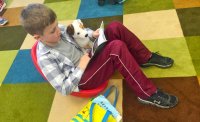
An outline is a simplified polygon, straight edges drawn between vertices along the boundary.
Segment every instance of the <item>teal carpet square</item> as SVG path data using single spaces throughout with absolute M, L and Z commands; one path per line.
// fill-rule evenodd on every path
M 82 0 L 80 6 L 77 18 L 81 19 L 88 18 L 92 18 L 103 17 L 110 16 L 123 15 L 123 6 L 120 4 L 115 5 L 107 4 L 103 5 L 105 6 L 99 6 L 96 0 Z
M 3 84 L 14 83 L 14 84 L 17 83 L 35 82 L 42 82 L 47 81 L 43 79 L 43 78 L 39 73 L 35 67 L 32 61 L 30 53 L 30 50 L 20 50 L 17 55 L 12 65 L 5 78 L 3 82 Z

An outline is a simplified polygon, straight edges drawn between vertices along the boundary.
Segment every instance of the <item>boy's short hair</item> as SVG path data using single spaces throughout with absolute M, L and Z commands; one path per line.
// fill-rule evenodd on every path
M 57 17 L 54 11 L 46 6 L 42 4 L 30 4 L 22 10 L 20 18 L 20 21 L 22 25 L 27 32 L 32 35 L 36 34 L 43 35 L 44 29 L 55 21 Z

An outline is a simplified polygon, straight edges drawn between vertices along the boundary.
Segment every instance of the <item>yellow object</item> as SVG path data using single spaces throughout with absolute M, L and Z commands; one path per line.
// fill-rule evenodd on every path
M 119 122 L 122 118 L 120 114 L 116 109 L 116 105 L 119 93 L 117 87 L 113 85 L 107 89 L 103 95 L 100 95 L 93 99 L 89 101 L 89 103 L 80 111 L 78 113 L 75 117 L 70 120 L 70 122 Z M 109 94 L 110 94 L 112 89 L 115 89 L 115 98 L 113 104 L 111 104 L 109 100 L 107 98 Z
M 88 120 L 90 119 L 90 109 L 92 102 L 91 100 L 74 118 L 72 118 L 70 122 L 103 122 L 103 120 L 102 120 L 105 114 L 106 114 L 106 110 L 101 107 L 97 104 L 95 104 L 94 109 L 92 113 L 92 121 Z M 116 122 L 115 118 L 110 114 L 107 121 L 105 122 Z

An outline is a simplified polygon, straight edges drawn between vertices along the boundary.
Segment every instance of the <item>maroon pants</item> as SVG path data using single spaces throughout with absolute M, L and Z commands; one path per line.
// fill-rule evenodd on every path
M 152 95 L 156 91 L 156 87 L 144 74 L 140 68 L 139 64 L 143 64 L 143 63 L 147 62 L 151 55 L 151 53 L 142 43 L 137 37 L 124 26 L 121 23 L 117 22 L 111 22 L 105 30 L 105 34 L 108 41 L 107 45 L 103 48 L 99 54 L 91 61 L 85 71 L 79 84 L 79 88 L 82 89 L 90 89 L 98 87 L 101 84 L 110 78 L 117 69 L 122 75 L 125 79 L 125 80 L 136 94 L 137 96 L 142 98 L 146 98 Z
M 3 0 L 0 0 L 0 8 L 3 6 L 4 2 Z

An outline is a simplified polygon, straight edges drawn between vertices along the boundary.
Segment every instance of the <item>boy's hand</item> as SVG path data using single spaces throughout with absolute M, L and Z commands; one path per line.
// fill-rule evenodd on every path
M 90 60 L 89 54 L 87 53 L 85 53 L 80 59 L 80 61 L 78 67 L 82 69 L 82 70 L 86 70 L 85 69 Z
M 98 38 L 99 36 L 99 29 L 98 29 L 94 31 L 93 31 L 92 35 L 94 38 Z

